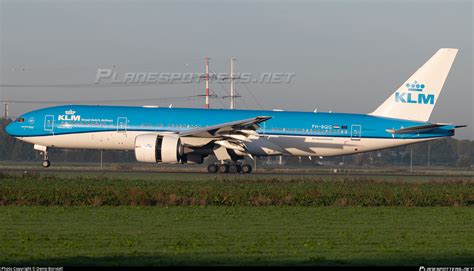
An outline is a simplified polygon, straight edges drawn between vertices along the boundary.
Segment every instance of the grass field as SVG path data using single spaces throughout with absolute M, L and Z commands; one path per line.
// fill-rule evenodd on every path
M 405 206 L 409 207 L 454 206 L 474 206 L 474 178 L 452 178 L 360 177 L 337 176 L 313 177 L 272 177 L 264 176 L 252 177 L 244 176 L 182 175 L 164 174 L 151 179 L 137 177 L 129 179 L 99 176 L 91 177 L 66 177 L 31 175 L 3 175 L 0 184 L 0 205 L 61 206 L 207 206 L 341 206 Z
M 362 208 L 358 207 L 335 208 L 331 207 L 167 207 L 35 207 L 3 206 L 0 210 L 0 265 L 202 265 L 390 265 L 472 265 L 474 261 L 474 209 L 467 207 L 450 208 L 446 207 L 407 208 L 399 207 Z
M 119 176 L 111 174 L 26 174 L 0 174 L 0 266 L 101 265 L 426 265 L 474 265 L 474 181 L 472 177 L 455 178 L 407 176 L 364 177 L 336 176 L 289 176 L 246 175 L 227 176 L 200 174 L 140 174 L 126 173 Z

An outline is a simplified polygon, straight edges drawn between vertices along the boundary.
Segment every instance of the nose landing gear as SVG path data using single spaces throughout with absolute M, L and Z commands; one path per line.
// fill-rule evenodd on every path
M 48 159 L 48 154 L 47 150 L 45 151 L 44 151 L 40 153 L 42 157 L 42 166 L 43 168 L 47 168 L 50 167 L 50 163 L 51 164 L 49 160 Z
M 33 149 L 39 151 L 42 158 L 42 167 L 47 168 L 49 167 L 51 163 L 50 162 L 48 159 L 48 148 L 47 146 L 39 145 L 35 144 Z
M 42 161 L 42 165 L 44 168 L 48 168 L 50 165 L 50 161 L 48 160 L 44 160 Z

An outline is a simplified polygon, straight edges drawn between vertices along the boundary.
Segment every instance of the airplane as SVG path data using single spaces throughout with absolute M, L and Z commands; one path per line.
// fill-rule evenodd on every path
M 56 148 L 115 150 L 133 150 L 137 161 L 152 163 L 203 163 L 206 156 L 215 156 L 217 161 L 208 165 L 207 169 L 209 173 L 250 173 L 252 169 L 251 165 L 244 162 L 245 158 L 286 155 L 294 156 L 327 157 L 360 153 L 454 136 L 455 129 L 466 126 L 447 123 L 436 123 L 428 122 L 458 50 L 451 48 L 441 48 L 434 55 L 377 108 L 369 114 L 359 114 L 287 111 L 277 110 L 240 110 L 161 107 L 153 106 L 121 106 L 67 105 L 44 108 L 23 114 L 6 127 L 6 132 L 17 139 L 34 144 L 34 149 L 41 152 L 43 168 L 49 167 L 48 149 Z

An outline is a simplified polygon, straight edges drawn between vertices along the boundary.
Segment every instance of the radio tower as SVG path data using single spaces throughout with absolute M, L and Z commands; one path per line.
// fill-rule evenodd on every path
M 208 109 L 209 109 L 209 57 L 206 57 L 205 60 L 206 70 L 205 79 L 206 83 L 205 90 L 205 108 Z
M 222 98 L 230 98 L 230 109 L 235 109 L 235 98 L 242 97 L 240 96 L 235 94 L 235 79 L 239 79 L 234 75 L 234 61 L 236 60 L 235 58 L 231 58 L 230 69 L 230 76 L 227 78 L 225 78 L 230 80 L 230 96 L 225 96 Z
M 230 109 L 234 109 L 235 107 L 235 102 L 234 98 L 235 98 L 234 90 L 235 86 L 234 77 L 234 62 L 235 58 L 231 58 L 231 63 L 230 70 L 231 68 L 230 75 Z
M 4 104 L 4 120 L 8 119 L 9 114 L 8 109 L 8 102 L 5 101 Z

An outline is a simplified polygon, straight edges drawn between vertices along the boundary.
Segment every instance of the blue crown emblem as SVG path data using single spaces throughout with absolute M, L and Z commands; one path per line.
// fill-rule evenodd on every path
M 416 81 L 415 80 L 412 84 L 408 83 L 405 85 L 409 91 L 415 91 L 422 92 L 425 87 L 425 85 L 424 84 L 420 84 Z

